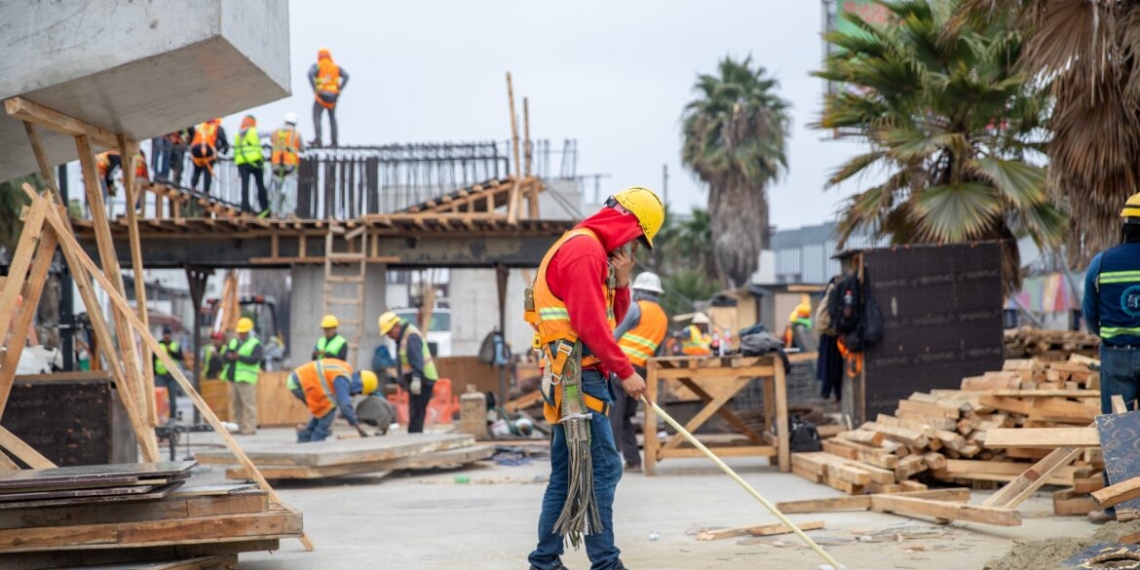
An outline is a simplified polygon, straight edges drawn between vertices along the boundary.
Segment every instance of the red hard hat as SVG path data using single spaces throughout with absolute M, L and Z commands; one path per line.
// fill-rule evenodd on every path
M 225 335 L 221 332 L 215 332 L 211 334 L 211 338 L 214 339 L 224 339 Z

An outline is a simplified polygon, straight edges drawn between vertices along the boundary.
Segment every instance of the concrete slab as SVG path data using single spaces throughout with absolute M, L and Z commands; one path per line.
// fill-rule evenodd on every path
M 82 2 L 0 2 L 0 100 L 18 95 L 91 124 L 143 140 L 217 116 L 223 116 L 290 95 L 288 0 L 153 0 L 135 3 L 118 0 L 93 0 Z M 0 117 L 0 181 L 38 170 L 20 123 L 5 116 Z M 59 163 L 75 159 L 74 143 L 66 137 L 41 133 L 50 160 Z

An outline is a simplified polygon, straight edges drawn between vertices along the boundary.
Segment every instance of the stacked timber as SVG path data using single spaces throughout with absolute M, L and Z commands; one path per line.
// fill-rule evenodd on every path
M 1006 358 L 1035 358 L 1048 361 L 1065 361 L 1073 354 L 1096 358 L 1100 337 L 1079 331 L 1065 331 L 1047 330 L 1030 327 L 1022 327 L 1017 329 L 1006 330 L 1004 334 L 1005 354 Z
M 495 450 L 493 445 L 477 445 L 473 436 L 466 434 L 395 434 L 386 436 L 355 439 L 333 439 L 309 443 L 267 443 L 249 442 L 245 447 L 246 454 L 266 479 L 315 479 L 391 471 L 463 466 L 491 457 Z M 235 465 L 225 472 L 228 479 L 246 479 L 251 476 L 228 450 L 209 450 L 195 453 L 195 459 L 204 464 Z
M 1067 362 L 1046 362 L 1034 359 L 1006 361 L 1003 370 L 963 379 L 959 390 L 934 390 L 929 393 L 915 393 L 899 403 L 894 415 L 881 414 L 874 420 L 822 442 L 823 452 L 793 454 L 793 473 L 851 494 L 913 492 L 932 484 L 949 484 L 991 489 L 1014 479 L 1057 447 L 1087 448 L 1074 464 L 1061 467 L 1049 475 L 1048 484 L 1068 487 L 1055 498 L 1058 514 L 1073 514 L 1092 505 L 1086 494 L 1101 488 L 1103 464 L 1095 429 L 1089 427 L 1100 412 L 1098 373 L 1089 367 L 1098 363 L 1076 354 Z

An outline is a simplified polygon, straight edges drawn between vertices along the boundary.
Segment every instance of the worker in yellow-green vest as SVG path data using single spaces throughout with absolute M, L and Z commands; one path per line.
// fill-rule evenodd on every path
M 329 314 L 322 318 L 321 324 L 324 334 L 317 342 L 312 355 L 312 360 L 319 360 L 326 357 L 335 358 L 341 360 L 347 360 L 347 352 L 348 348 L 346 339 L 342 336 L 338 334 L 339 321 L 336 316 Z
M 408 433 L 422 433 L 427 407 L 430 401 L 435 382 L 438 376 L 429 348 L 422 333 L 411 323 L 407 323 L 393 312 L 387 312 L 380 316 L 378 321 L 380 332 L 396 342 L 398 349 L 398 366 L 397 381 L 400 387 L 409 392 L 408 418 Z
M 178 385 L 170 371 L 162 360 L 158 358 L 157 354 L 152 354 L 153 369 L 155 377 L 155 387 L 166 387 L 170 405 L 169 420 L 174 420 L 176 411 L 175 398 L 180 392 Z M 171 329 L 164 327 L 162 331 L 162 339 L 159 344 L 161 349 L 177 362 L 181 362 L 184 357 L 179 343 L 173 340 Z
M 211 334 L 211 343 L 206 346 L 204 350 L 200 378 L 203 380 L 218 380 L 221 376 L 224 365 L 223 358 L 223 354 L 225 350 L 225 335 L 221 332 L 215 332 Z
M 253 213 L 249 198 L 249 178 L 253 176 L 258 188 L 259 210 L 256 211 L 260 217 L 267 217 L 269 213 L 269 204 L 268 193 L 263 178 L 264 157 L 261 142 L 261 137 L 257 130 L 256 119 L 251 115 L 246 115 L 243 119 L 240 130 L 233 148 L 234 163 L 238 168 L 242 190 L 242 199 L 241 208 L 243 212 Z
M 224 356 L 228 362 L 226 379 L 234 382 L 235 408 L 236 420 L 240 427 L 239 435 L 252 435 L 256 433 L 257 419 L 256 387 L 263 357 L 263 351 L 260 341 L 251 334 L 254 327 L 252 319 L 242 317 L 236 326 L 237 338 L 231 340 Z

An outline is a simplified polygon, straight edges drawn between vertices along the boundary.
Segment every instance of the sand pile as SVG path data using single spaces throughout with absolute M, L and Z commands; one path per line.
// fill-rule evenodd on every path
M 1126 536 L 1140 531 L 1140 519 L 1125 523 L 1107 523 L 1090 537 L 1085 539 L 1063 538 L 1017 543 L 1005 556 L 987 562 L 982 570 L 1069 570 L 1070 567 L 1059 564 L 1097 543 L 1114 543 Z

